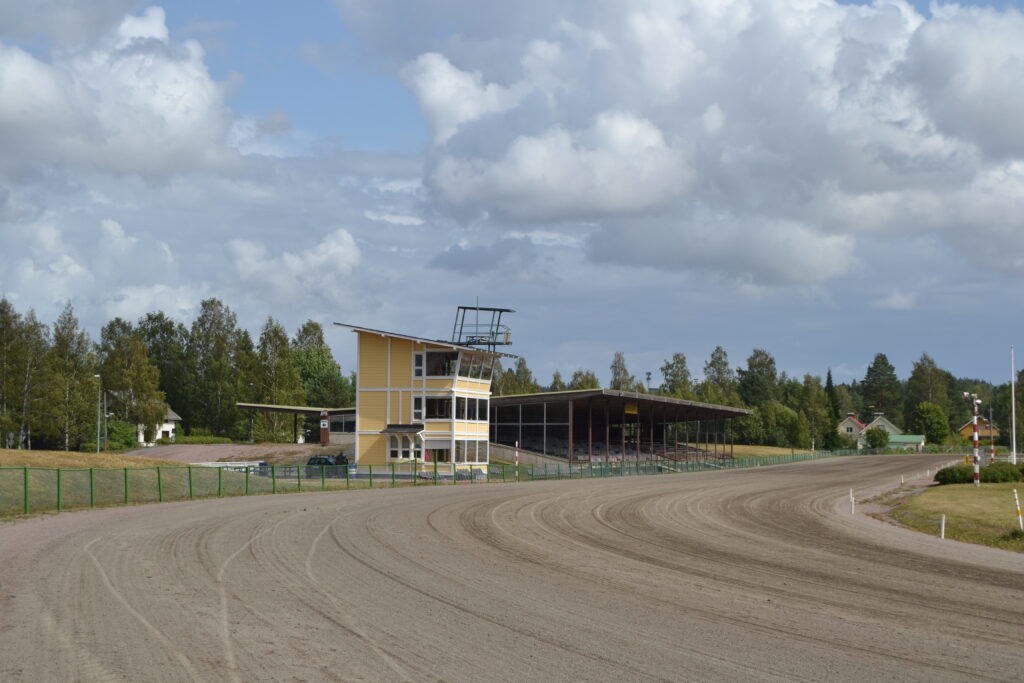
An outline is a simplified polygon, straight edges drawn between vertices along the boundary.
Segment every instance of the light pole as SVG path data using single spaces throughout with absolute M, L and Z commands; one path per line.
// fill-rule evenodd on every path
M 96 441 L 96 453 L 99 454 L 100 450 L 100 423 L 102 404 L 102 388 L 101 377 L 98 373 L 93 376 L 97 381 L 97 406 Z
M 996 462 L 996 449 L 994 441 L 993 424 L 993 405 L 990 401 L 988 424 L 987 426 L 990 442 L 990 455 L 989 464 L 991 465 Z
M 975 487 L 980 487 L 980 467 L 978 421 L 978 407 L 982 401 L 975 394 L 967 392 L 963 392 L 963 397 L 971 402 L 973 412 L 972 423 L 973 453 L 973 479 Z
M 1016 427 L 1015 392 L 1016 376 L 1015 365 L 1014 348 L 1011 344 L 1011 463 L 1017 465 L 1017 450 Z

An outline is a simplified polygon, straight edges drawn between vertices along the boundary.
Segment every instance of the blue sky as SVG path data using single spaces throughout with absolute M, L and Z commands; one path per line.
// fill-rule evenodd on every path
M 0 8 L 0 240 L 0 292 L 51 321 L 67 299 L 93 334 L 114 314 L 131 319 L 157 307 L 187 322 L 207 295 L 223 298 L 254 333 L 270 314 L 292 330 L 308 317 L 445 337 L 457 304 L 512 306 L 515 346 L 542 380 L 583 366 L 606 378 L 613 352 L 622 351 L 638 377 L 681 350 L 696 374 L 718 343 L 738 366 L 755 347 L 767 348 L 789 374 L 833 372 L 840 381 L 859 378 L 875 353 L 886 352 L 903 377 L 923 351 L 956 374 L 999 381 L 1007 375 L 1008 346 L 1022 343 L 1018 298 L 1024 266 L 1024 65 L 1024 22 L 1018 2 L 972 4 L 697 1 L 476 3 L 345 0 L 281 4 L 232 1 L 141 3 L 130 0 L 11 2 Z M 329 339 L 346 369 L 355 361 L 351 335 L 338 329 Z

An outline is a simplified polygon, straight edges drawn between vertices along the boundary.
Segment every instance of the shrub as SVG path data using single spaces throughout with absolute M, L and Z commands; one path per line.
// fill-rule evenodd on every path
M 939 485 L 971 483 L 973 480 L 973 470 L 971 466 L 965 465 L 955 465 L 940 469 L 935 475 L 934 479 Z
M 865 438 L 870 449 L 883 449 L 887 447 L 889 442 L 889 436 L 888 432 L 881 428 L 876 427 L 867 430 L 865 433 Z
M 180 435 L 176 437 L 175 444 L 186 445 L 231 444 L 231 439 L 227 437 L 222 437 L 192 434 L 188 436 Z
M 995 483 L 1024 481 L 1024 466 L 1019 465 L 1015 466 L 1007 463 L 997 463 L 992 465 L 985 466 L 980 469 L 980 482 L 985 483 Z M 936 474 L 934 480 L 940 484 L 961 484 L 973 482 L 973 467 L 969 465 L 957 465 L 941 469 Z
M 995 463 L 982 468 L 981 471 L 981 482 L 988 483 L 1017 482 L 1022 480 L 1022 475 L 1019 467 L 1008 463 Z

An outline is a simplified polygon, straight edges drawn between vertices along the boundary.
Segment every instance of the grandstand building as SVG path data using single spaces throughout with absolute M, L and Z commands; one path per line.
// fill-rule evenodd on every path
M 385 465 L 393 463 L 429 463 L 482 464 L 488 462 L 488 420 L 492 372 L 496 358 L 515 356 L 467 345 L 336 323 L 357 333 L 357 368 L 355 446 L 355 461 L 361 465 Z
M 509 460 L 520 454 L 572 462 L 603 462 L 700 457 L 732 457 L 730 421 L 751 411 L 656 395 L 600 389 L 491 397 L 491 379 L 500 358 L 519 358 L 494 349 L 511 343 L 509 329 L 500 320 L 510 309 L 459 307 L 451 342 L 337 323 L 357 334 L 357 364 L 354 458 L 359 465 L 422 464 L 444 463 L 467 467 L 488 463 L 493 455 Z
M 491 401 L 490 424 L 490 441 L 504 449 L 515 448 L 574 462 L 590 462 L 662 459 L 685 459 L 695 455 L 718 457 L 732 457 L 732 442 L 729 424 L 731 419 L 750 414 L 748 410 L 656 395 L 600 389 L 493 397 Z

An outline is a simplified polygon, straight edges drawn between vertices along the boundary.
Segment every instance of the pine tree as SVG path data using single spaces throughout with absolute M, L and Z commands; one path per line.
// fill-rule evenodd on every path
M 775 360 L 765 349 L 755 349 L 747 360 L 747 368 L 737 370 L 738 378 L 738 389 L 740 396 L 746 405 L 756 406 L 778 398 L 778 381 Z
M 354 386 L 342 373 L 340 365 L 336 362 L 330 349 L 324 339 L 323 329 L 318 322 L 309 320 L 300 328 L 292 342 L 293 356 L 304 387 L 306 405 L 330 408 L 348 407 L 354 404 Z
M 894 368 L 883 353 L 878 353 L 867 369 L 861 388 L 865 403 L 865 408 L 870 411 L 884 413 L 888 419 L 898 426 L 902 424 L 902 389 Z M 870 421 L 874 417 L 865 413 L 861 418 L 865 421 Z
M 924 353 L 918 361 L 914 363 L 911 374 L 907 381 L 904 414 L 908 416 L 913 414 L 918 404 L 925 402 L 938 406 L 944 415 L 948 414 L 949 404 L 949 389 L 945 373 L 928 354 Z
M 510 394 L 524 394 L 537 393 L 541 391 L 539 384 L 537 383 L 524 358 L 518 358 L 516 362 L 514 370 L 507 370 L 505 379 L 507 384 L 505 388 Z

